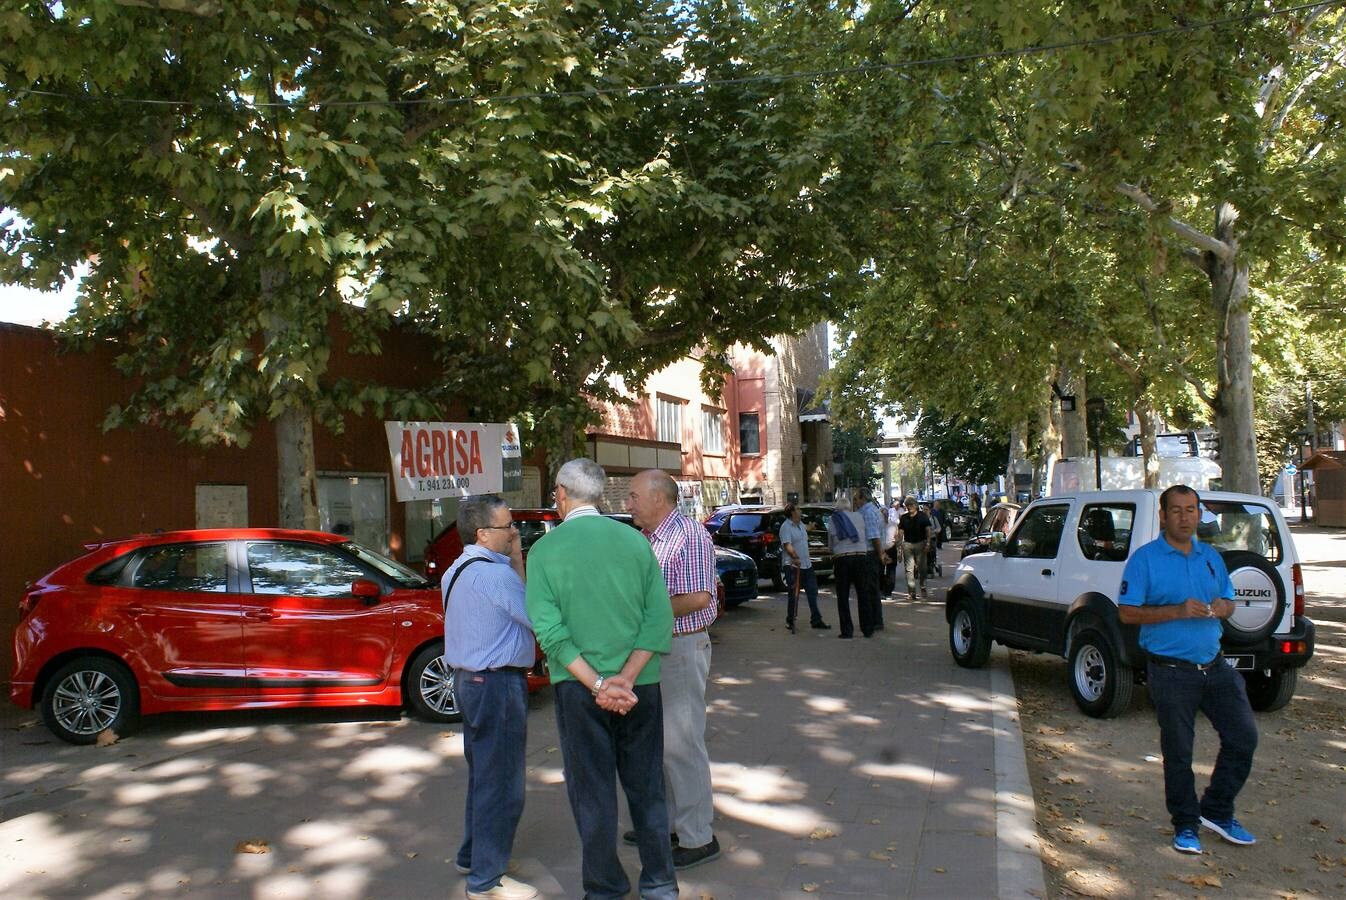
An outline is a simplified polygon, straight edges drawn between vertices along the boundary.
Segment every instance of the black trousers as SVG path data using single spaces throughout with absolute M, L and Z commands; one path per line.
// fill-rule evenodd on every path
M 878 570 L 878 556 L 872 552 L 864 554 L 849 554 L 834 558 L 834 564 L 840 636 L 848 637 L 854 634 L 854 625 L 850 610 L 850 590 L 852 585 L 856 588 L 858 617 L 861 632 L 867 637 L 872 635 L 879 623 Z

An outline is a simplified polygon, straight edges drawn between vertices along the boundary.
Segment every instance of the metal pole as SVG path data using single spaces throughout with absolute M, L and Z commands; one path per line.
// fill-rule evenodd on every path
M 1305 522 L 1307 518 L 1306 507 L 1306 495 L 1305 488 L 1303 464 L 1305 460 L 1304 453 L 1304 442 L 1301 440 L 1298 447 L 1299 463 L 1297 474 L 1299 481 L 1299 488 L 1301 515 L 1301 522 Z

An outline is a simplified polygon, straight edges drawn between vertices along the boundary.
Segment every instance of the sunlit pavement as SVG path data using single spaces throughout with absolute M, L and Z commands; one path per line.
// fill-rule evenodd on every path
M 786 632 L 783 595 L 770 594 L 728 613 L 715 627 L 708 739 L 713 765 L 720 859 L 679 874 L 684 898 L 1042 896 L 1032 809 L 1007 666 L 995 658 L 984 671 L 959 670 L 949 656 L 942 603 L 947 577 L 934 583 L 930 601 L 884 603 L 885 629 L 870 639 L 838 640 L 834 596 L 824 590 L 823 609 L 834 630 Z M 8 707 L 1 718 L 0 894 L 9 897 L 463 897 L 463 880 L 451 865 L 460 830 L 465 769 L 457 727 L 438 727 L 378 712 L 176 715 L 149 719 L 141 731 L 108 748 L 72 748 L 57 742 L 29 715 Z M 578 842 L 565 795 L 549 690 L 534 698 L 530 718 L 528 802 L 515 844 L 514 874 L 552 897 L 581 896 Z M 634 886 L 639 867 L 634 848 L 621 848 Z M 957 552 L 945 550 L 948 576 Z

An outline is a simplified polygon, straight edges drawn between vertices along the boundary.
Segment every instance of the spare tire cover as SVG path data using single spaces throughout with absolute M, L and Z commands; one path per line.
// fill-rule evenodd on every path
M 1286 599 L 1285 585 L 1278 572 L 1264 557 L 1250 551 L 1230 551 L 1222 554 L 1234 588 L 1235 611 L 1224 623 L 1225 638 L 1232 643 L 1245 644 L 1257 642 L 1271 635 L 1284 614 Z

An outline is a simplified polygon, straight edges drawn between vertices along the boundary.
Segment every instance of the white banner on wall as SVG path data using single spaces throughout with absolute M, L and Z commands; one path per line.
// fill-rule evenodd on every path
M 506 488 L 505 458 L 510 457 L 510 466 L 516 479 L 521 453 L 517 429 L 510 423 L 457 423 L 388 421 L 385 425 L 398 501 L 407 501 L 466 496 L 500 492 Z

